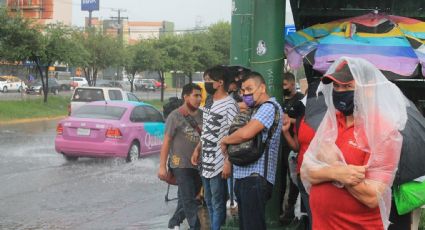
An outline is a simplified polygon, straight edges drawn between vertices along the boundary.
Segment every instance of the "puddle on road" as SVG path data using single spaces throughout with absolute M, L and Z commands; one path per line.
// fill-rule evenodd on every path
M 97 179 L 103 183 L 113 184 L 117 182 L 128 184 L 140 183 L 141 184 L 153 184 L 158 183 L 158 179 L 156 175 L 159 160 L 157 156 L 152 156 L 147 158 L 142 158 L 135 162 L 127 163 L 123 158 L 83 158 L 79 159 L 75 162 L 64 162 L 63 164 L 64 170 L 74 171 L 85 174 L 85 173 L 89 174 L 96 171 Z

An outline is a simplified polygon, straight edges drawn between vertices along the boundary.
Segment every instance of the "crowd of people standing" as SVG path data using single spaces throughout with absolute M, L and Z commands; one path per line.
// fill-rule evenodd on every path
M 265 80 L 260 73 L 241 67 L 216 66 L 204 71 L 204 86 L 208 95 L 205 106 L 201 108 L 201 88 L 196 84 L 191 83 L 184 86 L 182 92 L 183 105 L 171 113 L 167 118 L 165 135 L 160 157 L 159 178 L 164 180 L 170 172 L 176 176 L 178 187 L 178 206 L 167 227 L 176 230 L 185 218 L 191 229 L 201 229 L 198 213 L 200 192 L 208 210 L 210 229 L 219 230 L 226 222 L 226 203 L 233 192 L 236 196 L 239 228 L 244 230 L 255 229 L 266 229 L 266 203 L 271 198 L 277 175 L 278 159 L 282 169 L 282 181 L 279 194 L 280 220 L 283 225 L 289 225 L 295 219 L 295 202 L 301 196 L 301 212 L 306 214 L 305 229 L 388 229 L 391 206 L 391 187 L 400 157 L 402 139 L 399 131 L 405 122 L 406 101 L 401 91 L 385 78 L 380 71 L 363 59 L 343 58 L 333 64 L 325 75 L 310 82 L 305 95 L 296 90 L 294 74 L 285 73 L 282 81 L 283 103 L 268 94 Z M 246 165 L 233 164 L 228 152 L 228 146 L 241 144 L 259 135 L 267 145 L 258 159 Z M 228 132 L 237 115 L 247 110 L 253 110 L 249 121 L 235 132 Z M 234 192 L 227 189 L 234 186 Z

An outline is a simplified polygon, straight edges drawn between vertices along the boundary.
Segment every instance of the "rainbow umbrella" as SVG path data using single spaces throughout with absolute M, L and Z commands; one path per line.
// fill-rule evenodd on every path
M 334 61 L 343 56 L 364 58 L 371 62 L 379 69 L 390 79 L 410 78 L 420 75 L 425 76 L 425 22 L 414 19 L 375 12 L 356 17 L 343 19 L 327 23 L 315 25 L 288 35 L 286 38 L 285 51 L 288 61 L 289 66 L 294 69 L 300 68 L 304 62 L 312 65 L 314 70 L 324 73 Z

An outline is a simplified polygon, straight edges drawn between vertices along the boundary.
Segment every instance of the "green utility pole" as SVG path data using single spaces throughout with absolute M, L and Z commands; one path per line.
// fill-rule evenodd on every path
M 280 101 L 282 100 L 282 76 L 284 49 L 284 41 L 283 34 L 285 22 L 285 0 L 252 0 L 255 2 L 254 9 L 254 17 L 252 38 L 251 61 L 251 68 L 260 73 L 264 76 L 270 96 L 271 94 Z
M 269 95 L 274 96 L 280 102 L 282 102 L 282 76 L 284 49 L 284 41 L 283 34 L 285 22 L 285 12 L 286 0 L 252 0 L 255 2 L 254 9 L 254 17 L 252 41 L 251 58 L 251 68 L 256 71 L 261 73 L 265 79 L 267 86 Z M 279 219 L 280 206 L 279 197 L 282 192 L 280 188 L 282 183 L 281 162 L 279 155 L 277 172 L 272 197 L 269 201 L 266 207 L 266 218 L 268 229 L 281 229 Z
M 253 7 L 254 1 L 250 0 L 232 0 L 232 15 L 231 38 L 230 63 L 233 65 L 240 65 L 246 67 L 250 67 L 250 58 L 251 52 L 253 21 Z
M 230 63 L 236 65 L 242 65 L 250 68 L 262 74 L 265 79 L 267 86 L 269 95 L 274 96 L 280 102 L 282 102 L 282 77 L 284 50 L 284 41 L 283 34 L 285 22 L 285 12 L 286 0 L 232 0 L 232 21 L 231 25 L 232 31 L 231 38 Z M 279 215 L 280 209 L 279 196 L 282 192 L 280 186 L 282 179 L 280 155 L 279 158 L 275 184 L 272 197 L 269 201 L 266 208 L 266 218 L 268 229 L 285 229 L 279 222 Z M 238 229 L 238 224 L 237 220 L 232 219 L 227 221 L 223 229 Z

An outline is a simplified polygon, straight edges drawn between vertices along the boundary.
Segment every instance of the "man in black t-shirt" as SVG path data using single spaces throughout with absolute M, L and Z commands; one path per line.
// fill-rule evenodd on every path
M 282 191 L 280 195 L 281 212 L 280 221 L 285 225 L 289 224 L 294 218 L 294 208 L 297 198 L 299 192 L 297 186 L 292 182 L 294 181 L 289 180 L 289 190 L 288 197 L 284 210 L 283 208 L 284 198 L 286 191 L 287 180 L 289 176 L 289 171 L 288 160 L 291 150 L 285 138 L 282 137 L 282 171 Z M 284 73 L 283 86 L 284 101 L 282 105 L 283 110 L 284 114 L 289 116 L 291 123 L 290 132 L 292 137 L 294 134 L 294 126 L 297 122 L 297 120 L 300 120 L 304 114 L 305 108 L 301 100 L 304 96 L 303 94 L 296 91 L 295 78 L 292 73 L 286 72 L 288 73 Z

